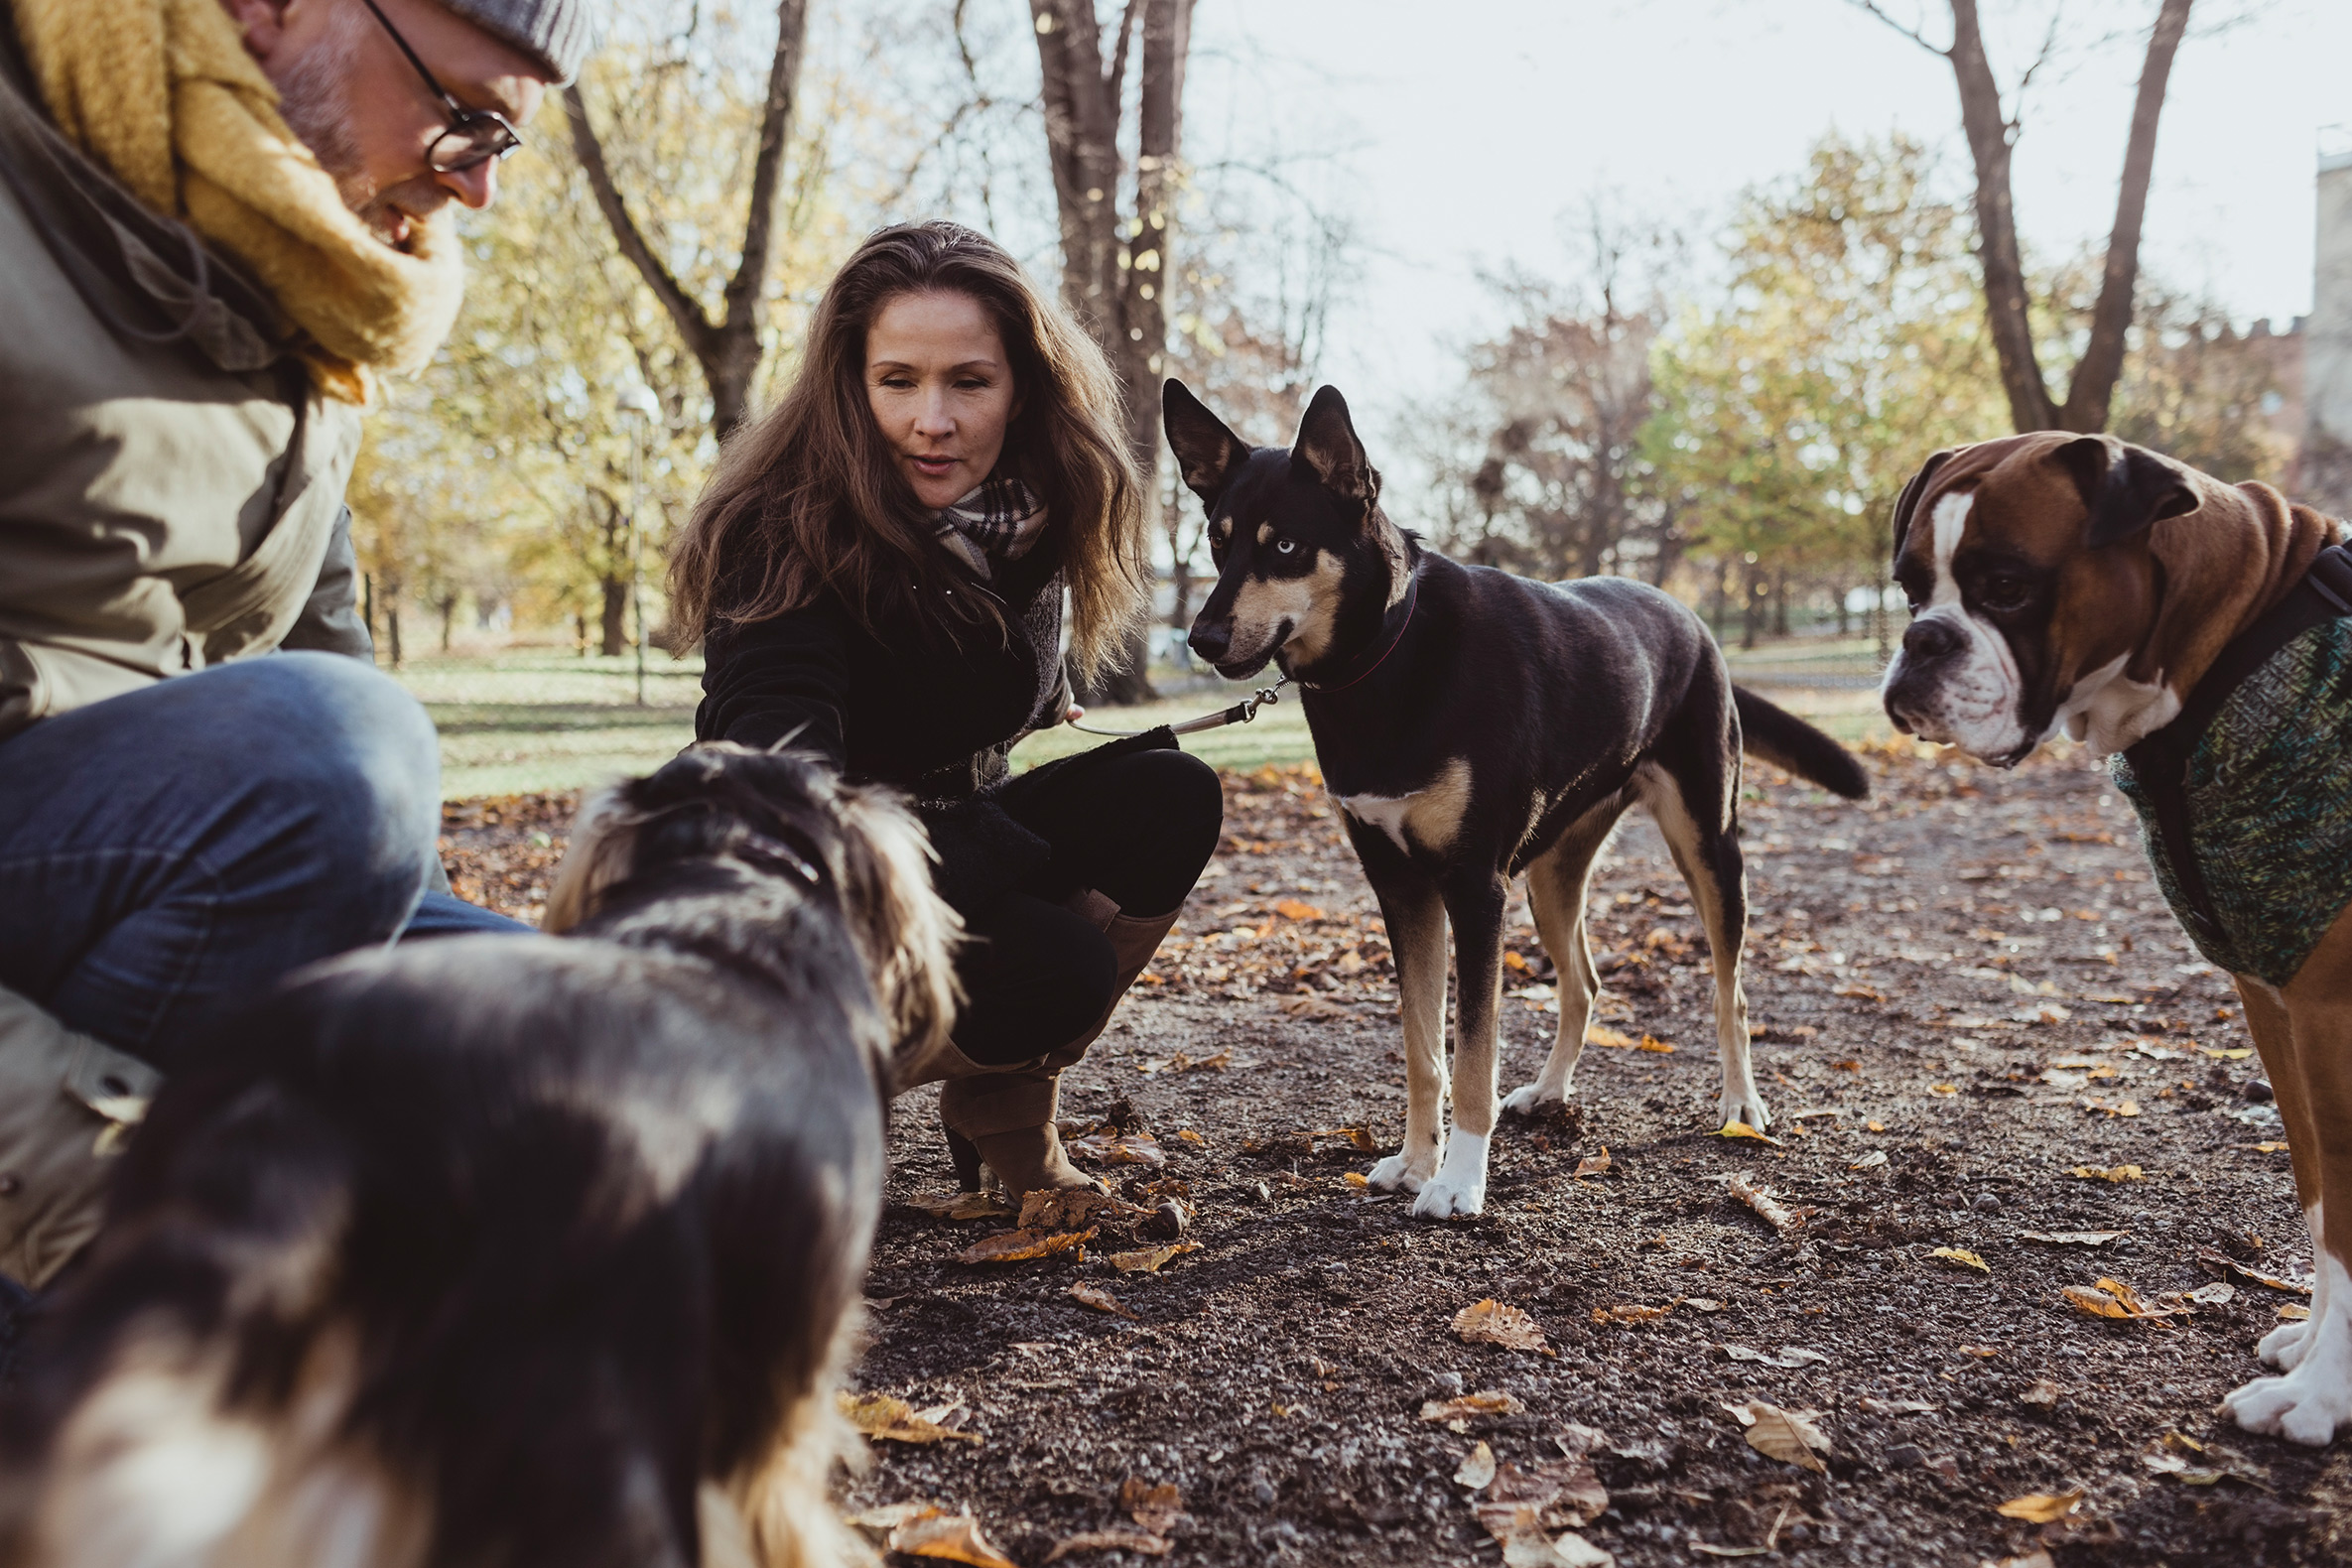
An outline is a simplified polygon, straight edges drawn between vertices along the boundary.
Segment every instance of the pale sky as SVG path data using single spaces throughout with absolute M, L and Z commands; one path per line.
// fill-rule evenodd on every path
M 1366 251 L 1361 288 L 1334 329 L 1327 372 L 1374 422 L 1458 379 L 1459 345 L 1492 317 L 1476 273 L 1510 260 L 1558 275 L 1572 265 L 1559 220 L 1600 189 L 1615 190 L 1659 217 L 1719 220 L 1739 189 L 1800 169 L 1809 144 L 1832 127 L 1857 138 L 1898 128 L 1947 149 L 1957 175 L 1968 169 L 1950 65 L 1840 0 L 1199 0 L 1187 152 L 1235 124 L 1258 119 L 1300 144 L 1335 149 L 1328 185 L 1354 209 Z M 2201 0 L 2175 64 L 2158 143 L 2143 264 L 2248 318 L 2286 320 L 2310 309 L 2314 161 L 2324 133 L 2352 147 L 2352 4 L 2345 0 Z M 2066 13 L 2084 44 L 2030 93 L 2015 161 L 2016 196 L 2025 243 L 2053 256 L 2106 236 L 2152 0 L 2076 0 Z M 2038 42 L 2050 0 L 1993 1 L 1995 65 L 2007 88 Z M 1948 36 L 1948 11 L 1928 0 L 1926 32 Z M 2101 27 L 2132 32 L 2104 48 L 2089 48 Z M 2213 22 L 2245 18 L 2214 37 Z

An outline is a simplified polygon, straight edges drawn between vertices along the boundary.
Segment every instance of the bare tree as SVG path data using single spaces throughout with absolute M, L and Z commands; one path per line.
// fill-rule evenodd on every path
M 776 208 L 807 32 L 807 0 L 779 0 L 777 39 L 761 114 L 742 241 L 736 267 L 724 287 L 716 319 L 660 258 L 663 249 L 645 235 L 618 190 L 580 84 L 567 88 L 566 109 L 575 151 L 619 249 L 659 301 L 703 370 L 713 401 L 713 430 L 722 438 L 743 419 L 762 354 L 761 329 L 765 287 L 778 247 Z
M 1124 0 L 1107 54 L 1094 0 L 1029 0 L 1042 72 L 1046 132 L 1060 223 L 1064 300 L 1106 353 L 1124 399 L 1129 452 L 1146 478 L 1147 504 L 1157 507 L 1161 376 L 1165 366 L 1166 301 L 1180 178 L 1181 107 L 1194 0 Z M 1136 155 L 1131 213 L 1119 211 L 1123 160 L 1120 146 L 1130 50 L 1139 34 L 1140 60 L 1135 108 Z M 1123 667 L 1094 697 L 1111 702 L 1139 702 L 1153 696 L 1145 668 L 1147 644 L 1138 626 Z
M 2185 30 L 2192 0 L 2163 0 L 2148 39 L 2101 284 L 2084 351 L 2075 365 L 2063 404 L 2053 399 L 2037 357 L 2030 322 L 2029 295 L 2015 223 L 2010 165 L 2022 121 L 2006 109 L 1982 35 L 1977 0 L 1949 0 L 1953 23 L 1952 42 L 1940 48 L 1918 30 L 1894 19 L 1878 0 L 1852 1 L 1952 65 L 1976 176 L 1976 212 L 1987 317 L 2017 431 L 2056 429 L 2090 433 L 2105 429 L 2134 315 L 2141 236 L 2158 122 L 2172 64 Z M 2040 53 L 2019 81 L 2016 97 L 2021 100 L 2033 75 L 2052 56 L 2056 35 L 2055 20 Z

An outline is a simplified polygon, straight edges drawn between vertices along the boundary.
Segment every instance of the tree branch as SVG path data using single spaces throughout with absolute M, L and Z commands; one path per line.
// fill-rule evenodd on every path
M 2054 428 L 2058 413 L 2041 373 L 2032 336 L 2026 284 L 2017 235 L 2011 178 L 2014 123 L 2005 114 L 1980 28 L 1976 0 L 1951 0 L 1956 35 L 1948 57 L 1953 66 L 1976 176 L 1976 212 L 1988 322 L 2015 427 L 2020 433 Z
M 1936 46 L 1930 42 L 1917 30 L 1897 22 L 1875 0 L 1850 0 L 1859 8 L 1928 52 L 1941 57 L 1949 57 L 1950 51 Z
M 651 248 L 628 209 L 612 178 L 603 149 L 591 123 L 581 86 L 577 82 L 566 89 L 566 108 L 573 147 L 619 249 L 646 283 L 673 322 L 689 348 L 700 358 L 707 351 L 718 328 Z
M 756 355 L 757 321 L 765 282 L 772 265 L 776 246 L 775 207 L 787 146 L 801 58 L 805 45 L 807 15 L 806 0 L 778 0 L 779 36 L 771 66 L 751 184 L 750 202 L 737 269 L 724 290 L 725 324 L 730 329 L 738 327 L 751 337 Z
M 2186 28 L 2192 0 L 2164 0 L 2150 38 L 2136 102 L 2119 193 L 2118 205 L 2088 343 L 2072 377 L 2067 401 L 2058 418 L 2060 428 L 2093 434 L 2105 428 L 2115 384 L 2120 376 L 2135 302 L 2138 253 L 2159 118 L 2172 63 Z
M 1146 0 L 1127 0 L 1121 14 L 1111 59 L 1105 72 L 1105 88 L 1107 96 L 1115 104 L 1120 98 L 1133 26 L 1144 6 Z

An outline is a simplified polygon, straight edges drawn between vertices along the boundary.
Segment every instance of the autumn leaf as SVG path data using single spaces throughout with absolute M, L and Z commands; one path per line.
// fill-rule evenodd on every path
M 1930 1086 L 1930 1093 L 1939 1096 L 1949 1097 L 1957 1094 L 1956 1086 L 1949 1084 L 1935 1084 Z
M 2018 1234 L 2021 1240 L 2050 1244 L 2097 1245 L 2119 1239 L 2128 1233 L 2120 1231 L 2105 1231 L 2048 1233 L 2023 1231 Z
M 1596 1025 L 1589 1028 L 1586 1036 L 1588 1043 L 1608 1048 L 1631 1049 L 1636 1045 L 1635 1039 L 1622 1032 L 1605 1026 Z
M 1523 1413 L 1525 1407 L 1516 1397 L 1503 1392 L 1487 1390 L 1457 1396 L 1441 1401 L 1436 1400 L 1424 1401 L 1418 1414 L 1421 1420 L 1443 1423 L 1455 1431 L 1463 1430 L 1470 1419 L 1488 1416 L 1505 1416 Z
M 1023 1199 L 1017 1223 L 1022 1230 L 1054 1232 L 1070 1231 L 1107 1222 L 1114 1224 L 1131 1222 L 1145 1218 L 1149 1212 L 1091 1187 L 1031 1190 Z
M 1166 1156 L 1150 1133 L 1144 1132 L 1121 1133 L 1117 1129 L 1107 1126 L 1066 1143 L 1066 1152 L 1073 1158 L 1101 1164 L 1163 1166 Z
M 1613 1160 L 1605 1144 L 1597 1154 L 1583 1157 L 1572 1173 L 1573 1178 L 1580 1179 L 1605 1173 L 1611 1168 Z
M 1497 1464 L 1491 1448 L 1483 1439 L 1463 1459 L 1452 1479 L 1456 1484 L 1464 1486 L 1475 1492 L 1482 1490 L 1494 1480 L 1497 1473 Z
M 2147 1179 L 2142 1168 L 2136 1164 L 2125 1164 L 2111 1167 L 2079 1166 L 2072 1167 L 2070 1173 L 2078 1178 L 2102 1180 L 2114 1183 L 2135 1182 Z
M 2121 1320 L 2159 1320 L 2173 1316 L 2178 1309 L 2151 1307 L 2128 1285 L 2115 1279 L 2102 1277 L 2091 1287 L 2075 1285 L 2064 1286 L 2061 1293 L 2067 1301 L 2088 1315 Z
M 1749 1445 L 1766 1456 L 1817 1474 L 1827 1474 L 1822 1456 L 1832 1451 L 1830 1441 L 1815 1423 L 1818 1411 L 1789 1411 L 1761 1400 L 1749 1400 L 1745 1406 L 1725 1406 L 1744 1424 Z
M 885 1543 L 890 1551 L 969 1564 L 979 1568 L 1019 1568 L 986 1538 L 977 1518 L 969 1513 L 939 1514 L 912 1519 L 890 1531 Z
M 2309 1307 L 2298 1303 L 2288 1303 L 2279 1306 L 2277 1316 L 2280 1321 L 2307 1321 L 2311 1315 Z
M 1272 907 L 1276 913 L 1293 922 L 1319 921 L 1326 918 L 1324 910 L 1294 898 L 1285 898 L 1276 902 Z
M 1503 1568 L 1615 1568 L 1615 1557 L 1571 1531 L 1552 1537 L 1542 1532 L 1517 1534 L 1503 1542 Z
M 1657 1320 L 1668 1315 L 1670 1308 L 1629 1304 L 1611 1307 L 1596 1307 L 1593 1312 L 1593 1321 L 1597 1323 L 1632 1323 Z
M 933 1217 L 959 1221 L 974 1221 L 1011 1217 L 1015 1212 L 997 1193 L 981 1191 L 957 1193 L 909 1200 L 908 1206 Z
M 1183 1128 L 1178 1130 L 1175 1136 L 1180 1140 L 1194 1145 L 1205 1146 L 1208 1141 L 1205 1135 L 1196 1130 L 1189 1128 Z
M 1583 1526 L 1609 1507 L 1609 1495 L 1586 1456 L 1576 1455 L 1543 1462 L 1528 1468 L 1503 1464 L 1473 1510 L 1498 1541 L 1506 1542 L 1515 1535 L 1535 1534 L 1558 1528 Z
M 1154 1534 L 1165 1535 L 1183 1510 L 1183 1494 L 1175 1483 L 1150 1484 L 1135 1476 L 1128 1476 L 1122 1483 L 1119 1502 L 1138 1525 Z
M 974 1245 L 952 1255 L 950 1260 L 971 1265 L 1030 1260 L 1081 1245 L 1096 1236 L 1096 1231 L 1091 1228 L 1082 1232 L 1053 1234 L 1024 1230 L 1009 1231 L 984 1238 Z
M 1780 1141 L 1740 1120 L 1733 1120 L 1726 1123 L 1715 1135 L 1722 1137 L 1752 1139 L 1775 1146 L 1780 1146 Z
M 943 1514 L 945 1510 L 935 1503 L 917 1501 L 909 1501 L 865 1510 L 849 1517 L 848 1521 L 855 1527 L 877 1533 L 885 1533 L 911 1520 Z
M 1198 1242 L 1180 1241 L 1157 1246 L 1109 1254 L 1109 1260 L 1114 1268 L 1123 1273 L 1132 1272 L 1156 1273 L 1163 1265 L 1178 1255 L 1201 1248 Z
M 2074 1512 L 2086 1496 L 2083 1490 L 2075 1489 L 2059 1494 L 2030 1494 L 2008 1501 L 1998 1505 L 1995 1511 L 2004 1516 L 2033 1523 L 2051 1523 Z
M 1082 1304 L 1096 1310 L 1130 1319 L 1136 1319 L 1136 1314 L 1118 1302 L 1107 1288 L 1080 1280 L 1069 1287 L 1068 1294 Z
M 1950 1261 L 1965 1267 L 1989 1274 L 1989 1266 L 1978 1253 L 1960 1248 L 1945 1246 L 1932 1249 L 1932 1256 Z
M 837 1406 L 852 1427 L 871 1439 L 914 1444 L 926 1444 L 952 1440 L 979 1444 L 983 1441 L 979 1435 L 955 1430 L 918 1415 L 905 1400 L 882 1394 L 854 1394 L 845 1391 L 837 1394 Z
M 1557 1356 L 1545 1343 L 1542 1330 L 1524 1310 L 1489 1298 L 1467 1307 L 1456 1314 L 1451 1323 L 1452 1330 L 1466 1342 L 1495 1344 L 1509 1349 Z
M 1326 995 L 1309 992 L 1291 996 L 1280 1003 L 1283 1012 L 1292 1018 L 1315 1017 L 1355 1017 L 1355 1008 Z
M 1889 1157 L 1885 1150 L 1874 1150 L 1864 1155 L 1861 1159 L 1850 1164 L 1849 1169 L 1858 1171 L 1877 1168 L 1888 1164 Z
M 1316 1128 L 1307 1135 L 1311 1138 L 1344 1137 L 1352 1147 L 1365 1152 L 1376 1152 L 1381 1145 L 1379 1141 L 1368 1127 L 1359 1125 Z
M 1172 1549 L 1172 1541 L 1147 1531 L 1122 1527 L 1110 1527 L 1079 1532 L 1059 1541 L 1043 1561 L 1051 1563 L 1071 1554 L 1084 1551 L 1127 1551 L 1149 1556 L 1164 1555 Z
M 1676 1046 L 1644 1033 L 1635 1047 L 1639 1051 L 1657 1054 L 1673 1054 Z

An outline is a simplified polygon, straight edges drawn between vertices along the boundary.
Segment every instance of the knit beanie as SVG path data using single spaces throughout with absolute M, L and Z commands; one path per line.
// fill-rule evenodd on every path
M 559 84 L 572 82 L 592 47 L 588 0 L 439 0 L 448 9 L 531 57 Z

